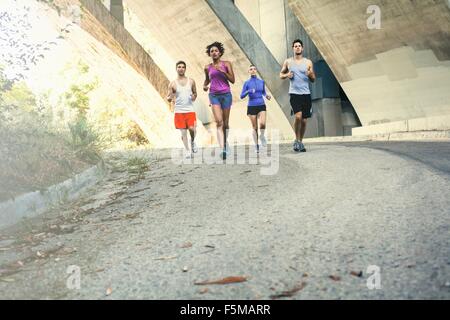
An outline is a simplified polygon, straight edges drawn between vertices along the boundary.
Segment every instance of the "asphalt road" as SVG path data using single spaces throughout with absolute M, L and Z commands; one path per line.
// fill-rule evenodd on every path
M 197 164 L 175 164 L 169 156 L 152 153 L 148 158 L 148 167 L 140 172 L 130 172 L 126 154 L 110 156 L 108 162 L 111 172 L 104 180 L 78 201 L 50 210 L 47 214 L 1 231 L 0 246 L 0 298 L 71 299 L 387 299 L 450 299 L 450 142 L 368 142 L 362 143 L 320 144 L 308 145 L 308 153 L 294 154 L 288 144 L 272 151 L 272 158 L 261 155 L 259 164 L 204 164 L 197 158 Z M 222 279 L 236 276 L 239 283 L 201 285 L 195 283 Z M 268 158 L 277 163 L 269 175 L 263 175 L 261 169 L 268 167 Z M 75 274 L 68 274 L 68 266 L 75 266 Z M 251 159 L 258 160 L 251 152 Z

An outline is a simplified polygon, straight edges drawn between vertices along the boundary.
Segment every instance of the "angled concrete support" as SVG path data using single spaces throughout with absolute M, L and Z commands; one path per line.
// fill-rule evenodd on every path
M 164 100 L 167 93 L 167 89 L 169 82 L 167 78 L 150 56 L 122 25 L 115 19 L 112 16 L 105 6 L 103 6 L 101 2 L 94 0 L 80 0 L 80 1 L 88 12 L 94 16 L 111 35 L 120 47 L 122 54 L 129 63 L 139 72 L 145 76 L 158 92 Z M 99 30 L 87 30 L 100 41 L 105 42 L 104 34 Z M 110 1 L 112 6 L 114 2 L 118 6 L 122 6 L 122 0 L 118 1 Z M 110 47 L 114 44 L 107 42 L 104 44 Z M 111 48 L 116 52 L 118 48 Z
M 215 0 L 205 0 L 227 29 L 251 62 L 257 66 L 260 74 L 270 89 L 281 108 L 287 119 L 291 118 L 290 114 L 291 110 L 288 94 L 289 82 L 280 80 L 279 75 L 281 67 L 270 51 L 253 28 L 235 5 L 231 1 Z
M 110 9 L 111 15 L 117 19 L 123 26 L 124 24 L 124 14 L 123 9 L 124 11 L 122 0 L 110 0 Z

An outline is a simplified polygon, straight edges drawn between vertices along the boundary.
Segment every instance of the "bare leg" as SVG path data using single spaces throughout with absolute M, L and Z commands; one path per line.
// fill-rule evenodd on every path
M 195 140 L 196 132 L 196 128 L 194 127 L 189 127 L 188 130 L 189 128 L 190 138 L 191 136 L 191 141 L 194 142 Z
M 194 125 L 193 127 L 189 127 L 188 129 L 191 137 L 191 152 L 193 153 L 197 153 L 198 151 L 198 149 L 195 143 L 196 130 L 196 126 Z
M 307 123 L 307 119 L 302 119 L 301 124 L 300 137 L 300 141 L 303 141 L 304 136 L 306 131 Z
M 213 114 L 216 122 L 217 132 L 217 138 L 219 145 L 223 150 L 224 146 L 224 125 L 222 108 L 221 107 L 217 105 L 213 105 L 212 108 Z
M 257 117 L 258 116 L 250 115 L 248 116 L 251 122 L 253 130 L 252 133 L 253 138 L 255 146 L 256 145 L 258 144 L 258 130 L 257 121 Z
M 223 112 L 224 133 L 224 146 L 227 146 L 227 142 L 229 130 L 229 118 L 230 116 L 231 108 L 229 109 L 224 109 Z
M 295 128 L 296 139 L 299 141 L 301 141 L 301 130 L 302 116 L 302 112 L 298 112 L 300 113 L 296 113 L 295 115 L 294 130 Z
M 185 129 L 180 129 L 181 134 L 181 138 L 182 140 L 186 151 L 189 151 L 188 140 L 187 134 L 187 130 Z
M 265 141 L 265 137 L 266 121 L 266 111 L 263 111 L 258 114 L 258 119 L 260 130 L 260 135 L 261 139 Z

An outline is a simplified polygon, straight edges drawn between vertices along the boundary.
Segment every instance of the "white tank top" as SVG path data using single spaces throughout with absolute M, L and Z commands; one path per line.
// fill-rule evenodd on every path
M 178 82 L 179 81 L 175 80 L 176 87 L 176 91 L 175 110 L 174 108 L 175 113 L 186 113 L 195 112 L 191 96 L 192 94 L 192 88 L 191 81 L 189 78 L 185 86 L 181 86 Z

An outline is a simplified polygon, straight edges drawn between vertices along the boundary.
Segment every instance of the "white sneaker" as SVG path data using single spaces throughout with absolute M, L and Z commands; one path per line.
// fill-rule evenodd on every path
M 193 153 L 197 153 L 198 151 L 198 149 L 195 142 L 193 141 L 191 141 L 191 149 Z
M 192 153 L 190 151 L 186 150 L 184 152 L 184 158 L 187 159 L 192 159 Z
M 264 135 L 262 135 L 260 136 L 261 146 L 265 148 L 266 146 L 267 148 L 267 141 Z

